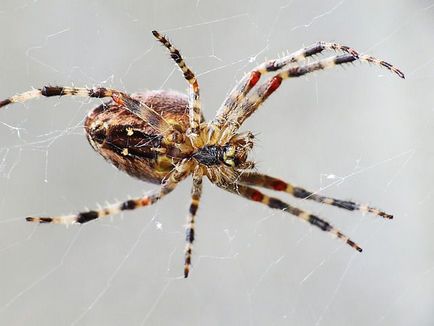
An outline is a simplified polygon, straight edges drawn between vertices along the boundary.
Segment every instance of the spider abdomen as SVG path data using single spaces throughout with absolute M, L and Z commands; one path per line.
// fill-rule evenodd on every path
M 145 121 L 112 100 L 92 110 L 88 115 L 84 124 L 87 137 L 92 147 L 108 161 L 121 170 L 132 176 L 148 182 L 160 183 L 180 160 L 192 154 L 181 150 L 177 147 L 164 141 L 163 135 L 157 121 Z M 172 91 L 150 91 L 148 92 L 131 94 L 131 98 L 138 100 L 146 105 L 163 118 L 166 123 L 173 125 L 185 132 L 188 126 L 188 99 L 186 95 Z

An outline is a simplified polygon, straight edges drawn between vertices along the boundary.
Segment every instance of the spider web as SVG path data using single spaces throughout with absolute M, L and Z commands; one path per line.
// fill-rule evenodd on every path
M 41 99 L 4 108 L 0 120 L 1 145 L 0 150 L 0 255 L 1 259 L 0 324 L 9 325 L 223 325 L 428 325 L 433 323 L 434 253 L 432 212 L 434 156 L 431 141 L 434 135 L 432 84 L 434 78 L 433 1 L 318 1 L 216 2 L 124 1 L 62 1 L 53 6 L 47 1 L 2 1 L 0 7 L 2 48 L 1 52 L 1 98 L 42 85 L 108 86 L 131 92 L 149 89 L 186 89 L 185 81 L 150 33 L 153 28 L 167 34 L 199 77 L 205 117 L 211 118 L 229 90 L 250 69 L 267 58 L 279 57 L 319 40 L 338 41 L 396 64 L 407 74 L 405 82 L 378 67 L 357 64 L 286 82 L 243 127 L 258 134 L 259 141 L 253 154 L 260 171 L 337 198 L 352 199 L 380 207 L 396 216 L 393 222 L 277 195 L 298 207 L 317 213 L 341 229 L 364 248 L 363 255 L 289 215 L 260 206 L 216 189 L 206 181 L 198 215 L 192 274 L 186 281 L 182 278 L 185 218 L 187 211 L 191 181 L 182 182 L 172 194 L 154 206 L 79 227 L 27 224 L 23 218 L 28 215 L 45 215 L 75 212 L 139 195 L 154 187 L 134 180 L 111 167 L 93 152 L 84 138 L 82 126 L 85 115 L 99 101 L 77 98 Z

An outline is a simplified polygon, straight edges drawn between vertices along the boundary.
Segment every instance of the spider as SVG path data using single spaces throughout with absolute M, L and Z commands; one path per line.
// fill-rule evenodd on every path
M 205 176 L 219 188 L 245 198 L 288 213 L 342 240 L 361 253 L 361 247 L 328 222 L 319 217 L 266 194 L 256 188 L 263 188 L 287 193 L 297 198 L 306 199 L 352 211 L 356 210 L 370 213 L 388 219 L 394 217 L 376 208 L 354 202 L 326 197 L 273 177 L 256 172 L 253 161 L 248 160 L 248 155 L 254 145 L 254 135 L 250 132 L 238 132 L 241 126 L 279 87 L 284 80 L 303 76 L 317 71 L 360 60 L 381 66 L 404 78 L 404 74 L 391 64 L 367 55 L 361 55 L 352 48 L 335 43 L 319 42 L 299 50 L 282 58 L 266 61 L 247 73 L 228 95 L 212 121 L 205 122 L 202 114 L 198 80 L 177 49 L 160 32 L 152 31 L 153 35 L 165 46 L 189 85 L 189 96 L 173 91 L 158 90 L 128 94 L 119 90 L 100 87 L 88 88 L 46 86 L 13 96 L 0 102 L 0 108 L 12 103 L 23 102 L 42 96 L 75 96 L 111 99 L 88 112 L 84 125 L 87 138 L 94 150 L 119 169 L 138 179 L 160 185 L 158 189 L 145 196 L 106 206 L 100 209 L 81 212 L 76 214 L 47 217 L 26 217 L 28 222 L 67 224 L 84 223 L 128 210 L 132 210 L 153 204 L 174 190 L 178 183 L 192 175 L 191 201 L 187 220 L 184 277 L 188 277 L 191 266 L 193 243 L 195 239 L 195 219 L 202 191 L 202 181 Z M 327 50 L 336 52 L 340 54 L 310 63 L 305 60 Z M 269 73 L 276 74 L 258 86 L 259 78 Z

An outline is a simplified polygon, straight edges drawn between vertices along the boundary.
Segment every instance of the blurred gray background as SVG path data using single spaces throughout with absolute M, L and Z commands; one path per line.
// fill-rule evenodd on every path
M 25 223 L 24 216 L 69 213 L 137 196 L 154 188 L 119 172 L 91 150 L 83 134 L 82 123 L 87 112 L 101 101 L 78 98 L 40 99 L 2 109 L 0 121 L 0 325 L 434 325 L 434 203 L 434 97 L 434 1 L 275 1 L 68 1 L 4 0 L 0 1 L 0 99 L 43 85 L 109 86 L 130 92 L 161 88 L 185 91 L 187 85 L 164 49 L 154 41 L 150 31 L 155 28 L 167 34 L 199 76 L 205 117 L 211 118 L 229 90 L 249 69 L 266 60 L 320 40 L 340 42 L 394 63 L 406 73 L 406 81 L 370 64 L 357 64 L 288 81 L 243 127 L 258 134 L 258 142 L 253 157 L 262 171 L 331 196 L 368 203 L 395 215 L 393 222 L 278 195 L 329 220 L 365 248 L 362 254 L 291 216 L 225 193 L 206 182 L 198 215 L 192 272 L 189 279 L 182 279 L 185 217 L 188 209 L 191 180 L 182 183 L 176 191 L 155 206 L 81 226 L 36 225 Z

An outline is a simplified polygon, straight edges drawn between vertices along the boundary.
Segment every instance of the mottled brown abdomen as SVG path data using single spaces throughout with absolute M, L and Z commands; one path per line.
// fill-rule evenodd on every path
M 182 152 L 179 147 L 167 142 L 162 133 L 158 119 L 148 119 L 151 121 L 145 121 L 123 107 L 111 101 L 94 108 L 88 115 L 84 124 L 87 138 L 93 148 L 107 160 L 121 170 L 132 176 L 148 182 L 161 183 L 162 179 L 167 175 L 180 160 L 192 154 L 188 147 L 184 143 Z M 130 97 L 145 104 L 164 119 L 163 120 L 184 133 L 188 126 L 188 97 L 184 94 L 172 91 L 149 91 L 141 93 L 134 93 Z M 145 106 L 143 110 L 149 110 Z

